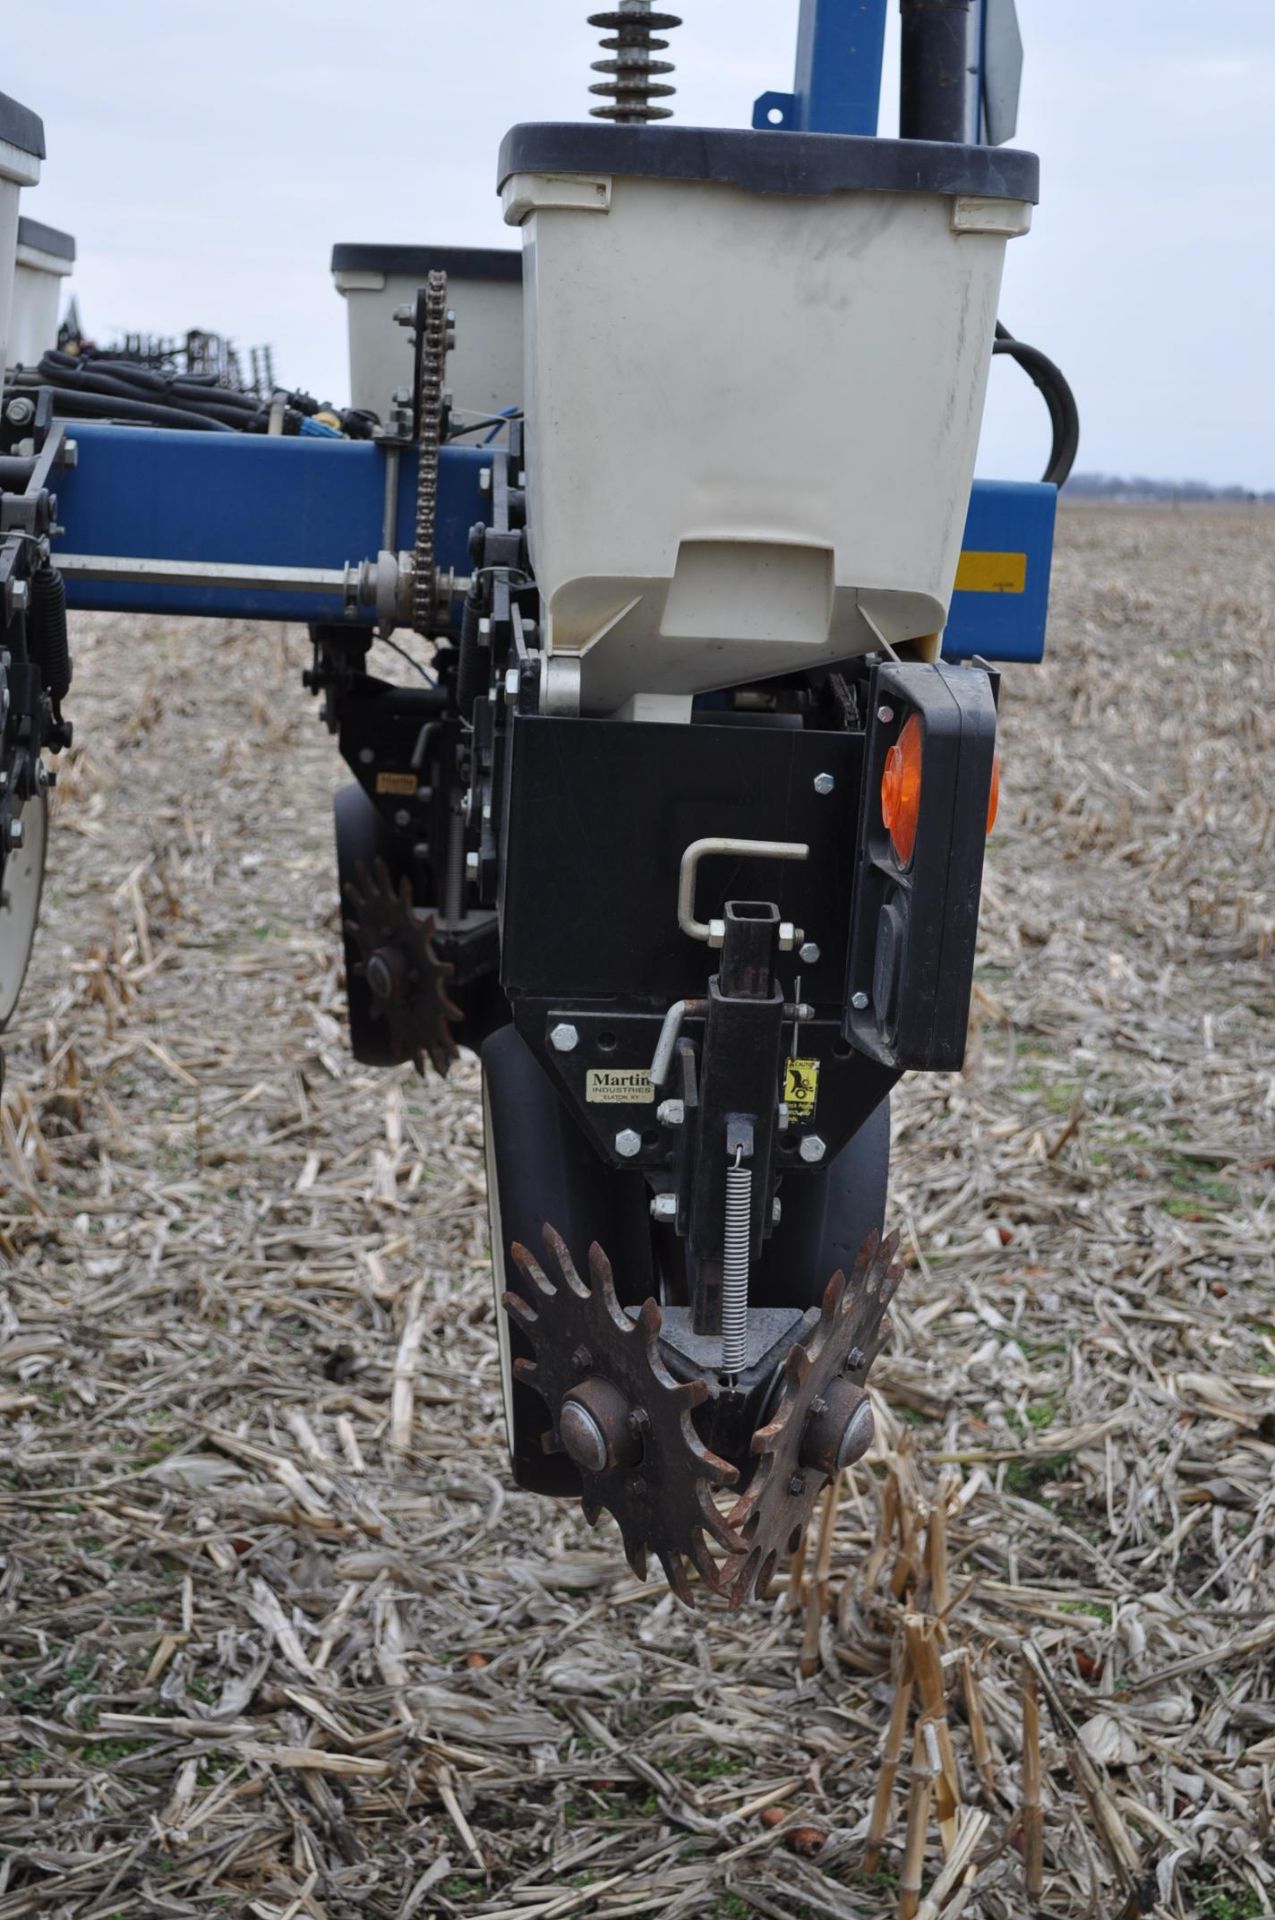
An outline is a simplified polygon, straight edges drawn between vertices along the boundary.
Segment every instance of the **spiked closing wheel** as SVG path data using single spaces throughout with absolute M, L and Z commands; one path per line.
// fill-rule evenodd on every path
M 433 943 L 434 917 L 414 908 L 411 882 L 405 875 L 396 887 L 384 860 L 377 858 L 370 867 L 360 861 L 343 890 L 348 914 L 344 928 L 360 954 L 354 970 L 368 988 L 373 1017 L 385 1021 L 396 1059 L 411 1059 L 421 1073 L 427 1054 L 439 1074 L 445 1077 L 458 1051 L 450 1027 L 463 1017 L 446 992 L 454 968 L 437 957 Z
M 821 1489 L 830 1477 L 865 1451 L 872 1438 L 871 1414 L 863 1382 L 889 1331 L 887 1311 L 903 1273 L 896 1259 L 898 1234 L 884 1240 L 874 1231 L 864 1240 L 849 1280 L 839 1270 L 828 1283 L 818 1322 L 807 1339 L 789 1349 L 779 1396 L 770 1420 L 754 1434 L 751 1446 L 759 1464 L 747 1489 L 726 1518 L 745 1545 L 739 1557 L 723 1570 L 722 1589 L 736 1608 L 751 1596 L 763 1594 L 780 1559 L 795 1552 Z
M 692 1413 L 710 1394 L 706 1380 L 677 1383 L 666 1369 L 659 1350 L 661 1307 L 649 1298 L 634 1319 L 619 1303 L 609 1262 L 596 1243 L 589 1249 L 589 1282 L 582 1279 L 562 1238 L 546 1225 L 544 1240 L 553 1281 L 523 1245 L 514 1244 L 511 1255 L 528 1283 L 530 1300 L 510 1290 L 503 1304 L 531 1341 L 535 1360 L 516 1359 L 514 1372 L 544 1398 L 554 1435 L 582 1471 L 584 1515 L 595 1525 L 605 1508 L 617 1519 L 629 1564 L 640 1580 L 646 1577 L 648 1553 L 657 1557 L 675 1594 L 688 1605 L 695 1604 L 688 1561 L 712 1593 L 720 1589 L 721 1565 L 710 1549 L 710 1540 L 736 1561 L 746 1545 L 722 1518 L 713 1494 L 738 1482 L 737 1469 L 704 1447 L 692 1423 Z

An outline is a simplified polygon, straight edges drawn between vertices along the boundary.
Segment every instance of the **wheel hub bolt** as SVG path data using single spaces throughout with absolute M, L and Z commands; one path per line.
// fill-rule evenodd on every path
M 399 990 L 403 969 L 403 961 L 398 949 L 387 947 L 379 949 L 372 954 L 366 965 L 366 979 L 369 990 L 378 1000 L 390 1000 Z
M 565 1452 L 582 1471 L 597 1474 L 635 1464 L 641 1453 L 641 1443 L 630 1405 L 621 1391 L 609 1382 L 594 1376 L 577 1385 L 564 1399 L 558 1420 L 558 1437 Z
M 842 1376 L 831 1383 L 824 1396 L 815 1403 L 804 1435 L 800 1457 L 803 1465 L 830 1477 L 859 1460 L 871 1445 L 875 1434 L 875 1420 L 868 1394 L 862 1386 Z

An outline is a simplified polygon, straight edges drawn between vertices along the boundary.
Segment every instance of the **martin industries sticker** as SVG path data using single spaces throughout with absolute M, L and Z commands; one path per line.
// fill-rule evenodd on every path
M 656 1095 L 648 1071 L 644 1069 L 592 1069 L 587 1072 L 586 1098 L 589 1103 L 630 1105 L 651 1103 Z
M 417 790 L 417 779 L 416 774 L 382 771 L 377 774 L 376 791 L 380 794 L 407 797 L 414 797 Z
M 789 1058 L 786 1063 L 784 1099 L 791 1119 L 806 1120 L 812 1118 L 816 1107 L 820 1066 L 818 1060 Z

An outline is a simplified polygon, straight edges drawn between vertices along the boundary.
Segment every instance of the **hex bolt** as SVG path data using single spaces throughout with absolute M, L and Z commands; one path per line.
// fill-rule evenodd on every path
M 657 1118 L 661 1124 L 672 1127 L 683 1126 L 685 1118 L 685 1107 L 682 1099 L 666 1099 L 657 1106 Z
M 812 941 L 805 941 L 800 948 L 798 956 L 802 963 L 808 965 L 813 965 L 818 962 L 821 956 L 821 950 L 817 943 Z
M 465 869 L 467 878 L 471 880 L 477 880 L 480 872 L 480 856 L 478 850 L 471 850 L 466 854 Z
M 877 710 L 877 720 L 883 724 L 889 724 L 895 719 L 894 708 L 883 704 Z
M 361 765 L 368 766 L 373 765 L 375 758 L 375 751 L 370 747 L 360 748 L 358 757 Z
M 563 1022 L 557 1024 L 550 1030 L 549 1037 L 550 1043 L 555 1050 L 564 1053 L 572 1052 L 579 1045 L 579 1036 L 577 1028 L 569 1023 Z
M 10 424 L 16 426 L 25 425 L 33 419 L 35 410 L 30 398 L 18 397 L 10 401 L 5 412 L 5 417 Z
M 395 308 L 393 317 L 397 323 L 403 326 L 410 326 L 414 324 L 415 318 L 414 306 L 410 303 L 403 303 Z
M 824 1159 L 826 1152 L 826 1144 L 820 1136 L 811 1134 L 804 1137 L 800 1143 L 799 1152 L 801 1160 L 808 1164 L 816 1164 Z
M 815 792 L 823 797 L 832 793 L 835 788 L 835 776 L 828 772 L 820 772 L 814 778 L 813 783 Z
M 12 583 L 11 590 L 11 602 L 14 613 L 25 612 L 29 602 L 29 586 L 25 580 L 17 580 Z
M 650 1201 L 650 1214 L 653 1221 L 664 1224 L 675 1223 L 677 1216 L 677 1198 L 673 1192 L 655 1194 Z
M 510 698 L 516 698 L 519 688 L 519 672 L 517 668 L 509 668 L 506 673 L 504 683 L 506 696 Z
M 861 990 L 855 992 L 851 997 L 851 1007 L 858 1011 L 863 1011 L 867 1009 L 870 1003 L 868 994 Z
M 779 1131 L 786 1131 L 790 1125 L 790 1111 L 786 1102 L 779 1102 L 777 1110 L 777 1123 Z
M 782 1203 L 779 1196 L 774 1196 L 772 1203 L 772 1223 L 776 1225 L 780 1224 L 782 1217 Z
M 631 1159 L 637 1156 L 641 1151 L 642 1143 L 640 1134 L 629 1127 L 616 1133 L 614 1142 L 615 1150 L 622 1158 Z
M 8 843 L 11 851 L 16 851 L 22 848 L 25 840 L 25 825 L 19 818 L 10 821 L 8 828 Z

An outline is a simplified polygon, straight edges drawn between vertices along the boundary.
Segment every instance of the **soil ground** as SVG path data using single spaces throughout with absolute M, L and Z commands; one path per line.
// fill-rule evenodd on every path
M 1235 1919 L 1275 1911 L 1275 1257 L 1275 884 L 1275 518 L 1263 511 L 1073 509 L 1063 513 L 1048 664 L 1006 675 L 1002 815 L 990 849 L 971 1052 L 961 1076 L 906 1082 L 896 1100 L 893 1211 L 909 1264 L 892 1342 L 877 1369 L 878 1445 L 847 1481 L 822 1543 L 763 1608 L 693 1614 L 625 1569 L 614 1528 L 512 1492 L 504 1470 L 474 1061 L 443 1082 L 356 1068 L 345 1046 L 328 799 L 341 773 L 299 681 L 301 633 L 96 617 L 76 624 L 75 749 L 61 780 L 43 936 L 9 1052 L 0 1146 L 0 1916 L 263 1916 L 882 1916 L 897 1910 L 906 1795 L 947 1815 L 947 1911 L 1014 1920 L 1032 1908 L 1037 1844 L 1046 1914 Z M 865 1842 L 892 1707 L 902 1757 L 880 1858 L 866 1871 Z M 934 1819 L 916 1878 L 931 1890 L 945 1859 Z M 934 1746 L 907 1713 L 906 1649 Z

